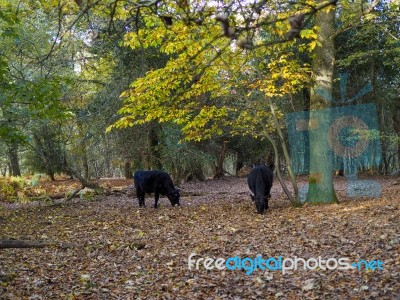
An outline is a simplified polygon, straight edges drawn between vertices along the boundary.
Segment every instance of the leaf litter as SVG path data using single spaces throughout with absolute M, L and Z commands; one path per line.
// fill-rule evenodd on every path
M 37 249 L 0 249 L 0 299 L 372 299 L 394 299 L 400 296 L 400 199 L 394 178 L 388 177 L 377 177 L 383 192 L 381 198 L 365 199 L 346 198 L 346 179 L 335 177 L 335 186 L 341 204 L 327 205 L 306 205 L 300 209 L 290 207 L 279 185 L 275 183 L 271 192 L 270 207 L 265 215 L 257 215 L 244 178 L 228 178 L 181 184 L 182 198 L 180 207 L 172 207 L 166 198 L 160 198 L 160 208 L 153 209 L 154 198 L 146 197 L 147 208 L 139 208 L 137 200 L 132 194 L 96 198 L 91 201 L 78 200 L 53 206 L 24 206 L 0 208 L 0 239 L 49 240 L 75 244 L 73 248 L 48 247 Z M 227 258 L 235 256 L 255 258 L 259 254 L 265 259 L 270 257 L 335 258 L 346 257 L 353 261 L 378 259 L 384 263 L 383 270 L 305 270 L 301 268 L 283 273 L 279 270 L 256 270 L 248 276 L 243 270 L 207 270 L 201 266 L 199 270 L 188 268 L 188 256 L 196 252 L 195 258 Z M 119 181 L 127 187 L 132 181 Z M 300 183 L 305 183 L 307 178 L 300 178 Z

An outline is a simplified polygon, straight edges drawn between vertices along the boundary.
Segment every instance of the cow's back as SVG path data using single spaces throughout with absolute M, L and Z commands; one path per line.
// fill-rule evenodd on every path
M 161 193 L 165 193 L 169 189 L 173 189 L 173 184 L 171 179 L 169 175 L 163 171 L 153 170 L 147 171 L 136 171 L 134 175 L 135 188 L 140 190 L 146 193 L 155 193 L 153 192 Z
M 270 169 L 266 166 L 255 166 L 250 172 L 248 176 L 248 184 L 250 189 L 254 194 L 256 197 L 259 196 L 268 196 L 273 182 L 273 173 L 271 169 Z

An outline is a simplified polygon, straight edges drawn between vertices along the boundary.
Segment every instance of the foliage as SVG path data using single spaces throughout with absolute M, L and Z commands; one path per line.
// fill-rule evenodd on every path
M 211 18 L 203 20 L 201 26 L 194 23 L 186 23 L 182 9 L 171 4 L 177 15 L 183 14 L 181 20 L 179 16 L 168 26 L 150 10 L 140 10 L 146 27 L 135 32 L 130 32 L 125 35 L 124 44 L 134 49 L 155 47 L 170 57 L 165 67 L 148 72 L 144 77 L 136 80 L 130 89 L 122 94 L 126 104 L 118 111 L 125 116 L 107 129 L 131 126 L 154 120 L 161 122 L 171 122 L 181 125 L 186 139 L 198 140 L 224 134 L 245 128 L 253 128 L 258 122 L 267 123 L 268 116 L 265 112 L 268 108 L 263 97 L 279 97 L 295 91 L 309 80 L 309 66 L 296 60 L 296 53 L 313 49 L 316 29 L 310 29 L 302 33 L 302 37 L 307 38 L 298 44 L 294 41 L 274 45 L 270 47 L 264 47 L 266 37 L 261 34 L 254 37 L 254 49 L 250 51 L 239 47 L 230 40 L 221 35 L 220 25 Z M 269 39 L 283 39 L 289 27 L 288 22 L 275 22 L 273 27 L 260 28 L 261 33 L 270 30 L 267 35 Z M 232 23 L 240 23 L 241 17 L 240 12 L 231 15 Z M 247 89 L 248 93 L 237 97 L 238 89 Z M 210 6 L 209 11 L 214 13 L 215 7 Z M 238 37 L 239 41 L 245 37 Z M 291 13 L 286 11 L 285 16 Z M 250 11 L 252 7 L 246 7 Z
M 399 136 L 397 115 L 399 115 L 398 98 L 400 75 L 398 71 L 400 66 L 398 40 L 400 33 L 400 21 L 398 17 L 400 10 L 399 1 L 381 1 L 371 8 L 363 6 L 361 1 L 353 2 L 344 1 L 337 19 L 338 30 L 336 38 L 337 50 L 337 77 L 341 77 L 341 88 L 336 93 L 335 99 L 342 99 L 341 105 L 346 105 L 346 100 L 356 94 L 360 89 L 368 84 L 371 86 L 372 91 L 357 99 L 357 103 L 375 103 L 378 112 L 379 136 L 382 149 L 382 161 L 381 170 L 386 173 L 390 173 L 397 169 L 395 159 L 390 163 L 390 157 L 397 156 L 400 150 L 400 145 L 398 141 Z M 348 23 L 356 17 L 357 22 Z
M 0 176 L 0 200 L 6 202 L 18 202 L 25 203 L 29 201 L 25 193 L 25 188 L 29 183 L 24 178 L 20 177 L 13 177 L 1 178 Z
M 25 126 L 31 122 L 42 119 L 61 118 L 66 117 L 64 106 L 59 100 L 69 81 L 69 73 L 61 74 L 55 61 L 42 59 L 51 47 L 51 36 L 52 32 L 47 29 L 54 24 L 39 10 L 34 11 L 34 14 L 27 15 L 31 11 L 29 6 L 16 7 L 10 2 L 7 7 L 10 16 L 18 16 L 18 21 L 9 21 L 13 33 L 5 35 L 0 42 L 0 50 L 6 59 L 7 66 L 2 74 L 3 78 L 0 82 L 3 89 L 0 99 L 0 131 L 1 137 L 7 140 L 21 140 L 22 137 L 26 137 Z
M 11 197 L 15 196 L 16 195 L 15 188 L 5 180 L 4 179 L 0 179 L 0 199 L 2 199 L 2 201 L 10 201 Z
M 164 169 L 170 172 L 176 182 L 194 180 L 204 180 L 207 174 L 203 173 L 208 169 L 209 173 L 213 172 L 213 167 L 215 164 L 215 158 L 200 148 L 198 144 L 193 144 L 189 142 L 180 142 L 182 135 L 179 127 L 170 125 L 163 128 L 162 135 L 161 156 Z
M 60 126 L 50 122 L 42 124 L 38 123 L 34 127 L 30 129 L 30 134 L 32 138 L 31 144 L 32 148 L 27 155 L 27 159 L 26 163 L 29 169 L 34 171 L 43 172 L 53 178 L 56 173 L 61 173 L 65 170 L 66 156 L 64 142 L 61 138 L 62 136 Z
M 43 123 L 51 123 L 56 152 L 65 156 L 68 164 L 79 172 L 88 171 L 88 177 L 119 176 L 123 163 L 130 162 L 132 168 L 153 167 L 151 161 L 165 161 L 165 167 L 170 168 L 172 155 L 179 145 L 170 143 L 171 150 L 165 146 L 162 134 L 172 126 L 183 129 L 184 134 L 180 135 L 182 151 L 200 151 L 187 166 L 199 166 L 215 155 L 215 149 L 203 145 L 217 145 L 221 140 L 234 141 L 228 143 L 228 150 L 251 160 L 270 150 L 265 147 L 266 141 L 256 142 L 251 138 L 263 139 L 266 132 L 273 132 L 277 126 L 272 120 L 267 99 L 272 101 L 279 118 L 289 111 L 297 111 L 309 108 L 307 97 L 301 97 L 300 88 L 309 87 L 311 80 L 310 66 L 313 58 L 312 51 L 321 45 L 316 40 L 319 29 L 313 26 L 314 16 L 322 5 L 329 6 L 336 1 L 276 2 L 258 1 L 217 1 L 144 1 L 134 2 L 101 0 L 92 2 L 88 1 L 0 0 L 0 139 L 0 161 L 3 173 L 9 169 L 10 152 L 20 157 L 22 171 L 27 172 L 25 161 L 42 162 L 44 157 L 37 156 L 33 160 L 34 130 L 42 141 L 47 136 L 39 130 Z M 376 102 L 380 118 L 381 138 L 391 168 L 395 168 L 398 154 L 394 159 L 398 138 L 396 117 L 399 80 L 398 75 L 398 1 L 360 1 L 337 1 L 336 36 L 337 73 L 350 72 L 348 92 L 351 96 L 371 79 L 374 86 L 374 95 L 363 96 L 359 102 L 371 101 Z M 156 139 L 160 147 L 150 144 L 150 128 L 159 121 Z M 105 136 L 104 131 L 111 124 L 115 124 L 108 128 L 136 126 L 122 131 L 116 130 Z M 241 135 L 249 146 L 239 149 L 235 135 Z M 201 141 L 208 138 L 210 144 L 182 142 L 186 140 Z M 121 106 L 121 97 L 124 102 L 119 118 L 116 112 Z M 342 92 L 336 84 L 335 96 Z
M 82 189 L 79 193 L 79 195 L 80 199 L 87 200 L 91 200 L 96 195 L 96 191 L 94 189 L 84 188 L 86 189 Z

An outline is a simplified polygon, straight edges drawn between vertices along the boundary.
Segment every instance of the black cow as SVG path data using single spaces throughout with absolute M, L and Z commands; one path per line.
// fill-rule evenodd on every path
M 272 187 L 273 179 L 273 173 L 271 169 L 264 165 L 260 165 L 253 168 L 252 169 L 247 177 L 248 185 L 252 193 L 251 197 L 254 202 L 255 200 L 256 209 L 259 214 L 263 214 L 264 210 L 268 210 L 268 200 L 271 196 L 270 191 Z
M 172 180 L 168 173 L 161 171 L 153 170 L 148 171 L 139 171 L 135 172 L 134 176 L 134 180 L 138 201 L 139 199 L 139 206 L 145 206 L 145 193 L 155 193 L 155 201 L 154 208 L 157 208 L 157 204 L 159 199 L 160 194 L 167 196 L 170 201 L 172 206 L 179 205 L 179 200 L 180 196 L 179 189 L 175 188 L 173 184 Z

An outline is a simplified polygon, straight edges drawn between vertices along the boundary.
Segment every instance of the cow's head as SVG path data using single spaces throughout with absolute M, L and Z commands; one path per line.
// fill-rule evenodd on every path
M 180 189 L 174 188 L 174 189 L 170 191 L 167 195 L 167 196 L 170 201 L 172 206 L 178 206 L 180 205 L 179 201 L 180 197 Z
M 268 196 L 266 196 L 256 197 L 255 202 L 256 207 L 258 215 L 259 214 L 263 214 L 265 209 L 266 211 L 268 208 L 268 200 L 270 196 L 269 194 Z

